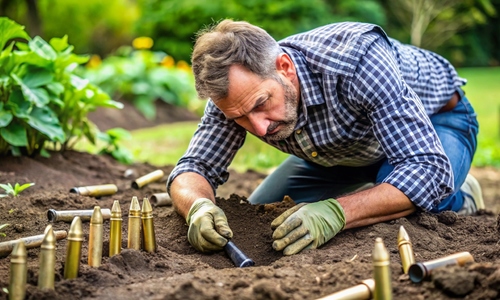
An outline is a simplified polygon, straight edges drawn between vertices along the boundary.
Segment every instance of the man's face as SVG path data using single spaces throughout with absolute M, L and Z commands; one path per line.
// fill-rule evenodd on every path
M 230 68 L 229 75 L 229 91 L 227 97 L 213 103 L 221 110 L 228 119 L 233 120 L 249 132 L 257 136 L 267 138 L 273 140 L 281 140 L 286 138 L 292 134 L 298 119 L 297 112 L 299 100 L 297 90 L 288 79 L 278 72 L 275 78 L 263 79 L 239 65 L 235 65 Z

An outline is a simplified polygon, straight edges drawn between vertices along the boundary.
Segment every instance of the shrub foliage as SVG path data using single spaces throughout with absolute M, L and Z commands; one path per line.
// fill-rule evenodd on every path
M 63 150 L 71 147 L 71 143 L 84 136 L 94 144 L 98 128 L 87 118 L 87 114 L 99 107 L 121 108 L 122 104 L 114 101 L 102 90 L 87 80 L 76 75 L 74 71 L 79 65 L 88 61 L 88 57 L 74 54 L 72 46 L 68 44 L 67 36 L 60 38 L 53 38 L 48 42 L 38 36 L 31 39 L 22 26 L 7 18 L 0 17 L 0 155 L 4 155 L 10 152 L 15 155 L 33 155 L 38 153 L 47 154 L 45 147 L 52 142 L 52 147 Z

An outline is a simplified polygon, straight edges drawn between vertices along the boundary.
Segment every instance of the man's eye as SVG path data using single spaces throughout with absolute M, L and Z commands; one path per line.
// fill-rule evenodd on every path
M 260 108 L 264 106 L 265 106 L 265 105 L 267 102 L 267 100 L 263 102 L 256 106 L 256 108 Z

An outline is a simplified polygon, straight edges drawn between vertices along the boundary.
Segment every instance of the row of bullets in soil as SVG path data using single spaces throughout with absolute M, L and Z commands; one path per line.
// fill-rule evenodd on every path
M 382 238 L 376 238 L 372 254 L 373 278 L 364 280 L 357 285 L 323 297 L 317 300 L 341 300 L 354 299 L 363 300 L 367 299 L 384 300 L 389 300 L 393 299 L 392 290 L 390 259 L 390 255 L 384 244 Z M 403 274 L 407 274 L 412 282 L 417 283 L 421 282 L 430 278 L 433 270 L 437 268 L 453 265 L 463 266 L 467 263 L 474 262 L 474 259 L 469 252 L 461 252 L 442 257 L 437 259 L 424 262 L 416 262 L 411 242 L 408 234 L 402 225 L 398 233 L 397 243 L 402 265 Z
M 78 277 L 80 266 L 82 244 L 84 239 L 82 220 L 87 220 L 88 210 L 73 211 L 72 221 L 68 232 L 64 231 L 54 231 L 51 224 L 47 226 L 43 235 L 36 236 L 0 243 L 0 251 L 4 253 L 9 252 L 11 256 L 10 267 L 9 299 L 24 299 L 26 291 L 27 273 L 27 249 L 41 246 L 38 282 L 38 289 L 54 289 L 56 254 L 56 241 L 67 237 L 66 254 L 64 268 L 64 279 L 70 279 Z M 119 201 L 115 200 L 111 209 L 102 209 L 98 206 L 94 207 L 90 219 L 88 254 L 88 266 L 97 267 L 101 265 L 103 245 L 103 224 L 105 219 L 110 219 L 109 258 L 121 252 L 122 236 L 122 214 Z M 156 252 L 157 247 L 155 235 L 152 208 L 148 198 L 144 198 L 141 209 L 138 198 L 134 196 L 130 205 L 128 221 L 128 235 L 127 248 L 139 250 L 143 249 L 148 252 Z M 50 213 L 58 213 L 53 211 Z
M 74 193 L 85 196 L 97 197 L 108 196 L 112 195 L 118 192 L 118 187 L 114 184 L 103 184 L 99 185 L 86 186 L 78 187 L 74 187 L 70 189 L 70 193 Z M 139 189 L 150 183 L 163 180 L 165 179 L 165 173 L 161 170 L 156 170 L 152 172 L 140 177 L 136 179 L 131 183 L 131 187 L 135 189 Z M 167 193 L 159 193 L 153 195 L 150 200 L 156 206 L 169 206 L 173 203 Z

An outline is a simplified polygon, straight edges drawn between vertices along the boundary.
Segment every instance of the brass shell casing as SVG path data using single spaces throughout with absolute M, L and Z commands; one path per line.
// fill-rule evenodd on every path
M 144 186 L 152 182 L 158 181 L 164 177 L 164 172 L 161 170 L 157 170 L 155 171 L 138 178 L 132 182 L 131 187 L 135 189 L 139 189 Z
M 150 198 L 151 204 L 153 204 L 155 206 L 172 206 L 172 200 L 168 193 L 155 193 L 157 194 L 153 194 Z
M 128 236 L 127 247 L 131 249 L 141 250 L 141 208 L 137 197 L 133 195 L 129 211 L 128 220 Z
M 403 226 L 400 226 L 397 239 L 399 252 L 402 264 L 402 267 L 404 274 L 407 274 L 410 266 L 415 263 L 415 259 L 411 241 L 408 234 Z
M 415 283 L 418 283 L 430 277 L 433 270 L 440 267 L 451 265 L 457 265 L 462 266 L 469 262 L 474 262 L 473 256 L 468 252 L 460 252 L 451 255 L 421 263 L 416 263 L 410 266 L 408 273 L 411 281 Z
M 39 235 L 21 238 L 25 245 L 25 249 L 30 249 L 39 247 L 42 243 L 45 236 L 45 234 L 41 234 L 43 235 Z M 14 247 L 18 240 L 12 240 L 0 243 L 0 258 L 8 256 L 12 251 Z M 64 229 L 59 231 L 55 231 L 56 240 L 60 240 L 67 237 L 67 233 Z
M 114 184 L 106 184 L 102 185 L 89 186 L 79 187 L 74 187 L 70 189 L 70 193 L 75 193 L 86 196 L 97 197 L 106 196 L 115 194 L 118 190 L 118 187 Z
M 372 255 L 373 263 L 373 276 L 375 283 L 375 288 L 373 298 L 376 300 L 392 300 L 392 284 L 390 264 L 390 258 L 389 253 L 386 248 L 381 238 L 376 238 L 375 244 Z
M 88 265 L 94 267 L 98 267 L 101 265 L 103 244 L 103 220 L 100 207 L 95 205 L 94 212 L 91 218 L 90 224 L 89 235 L 88 263 Z
M 110 227 L 109 253 L 109 258 L 121 252 L 122 236 L 122 214 L 119 201 L 115 199 L 111 210 Z
M 157 246 L 155 235 L 153 216 L 152 212 L 152 208 L 148 198 L 144 198 L 141 212 L 141 216 L 143 232 L 143 242 L 144 250 L 148 252 L 156 252 Z
M 82 222 L 89 222 L 95 210 L 70 210 L 58 211 L 50 208 L 47 212 L 48 221 L 53 222 L 68 222 L 68 223 L 73 221 L 74 217 L 79 216 Z M 105 208 L 101 210 L 103 220 L 108 220 L 111 216 L 111 211 Z
M 9 299 L 14 300 L 24 300 L 26 292 L 27 274 L 27 255 L 26 248 L 22 240 L 17 240 L 15 244 L 11 254 L 10 265 L 10 272 L 9 295 Z
M 81 253 L 81 249 L 82 243 L 84 239 L 83 236 L 82 223 L 80 217 L 75 217 L 70 227 L 67 240 L 66 256 L 64 270 L 64 278 L 67 279 L 77 278 L 79 270 L 80 265 Z
M 372 279 L 365 279 L 361 283 L 357 285 L 337 292 L 318 299 L 316 300 L 367 300 L 371 299 L 374 292 L 375 286 L 375 281 Z
M 42 242 L 39 258 L 40 263 L 39 267 L 38 284 L 38 289 L 44 289 L 53 290 L 54 288 L 55 273 L 56 257 L 56 237 L 52 228 L 52 225 L 48 225 L 45 230 L 45 236 Z

